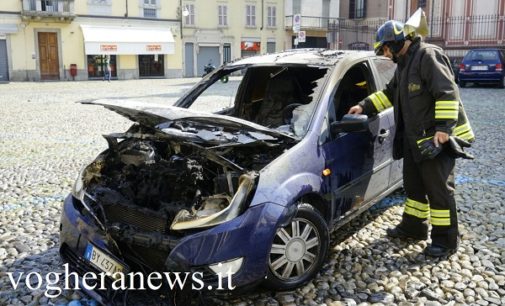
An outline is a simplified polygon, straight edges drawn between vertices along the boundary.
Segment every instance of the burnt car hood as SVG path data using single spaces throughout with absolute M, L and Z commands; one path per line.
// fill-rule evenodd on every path
M 217 141 L 216 133 L 210 132 L 204 128 L 189 133 L 178 131 L 170 127 L 177 123 L 192 123 L 198 125 L 202 125 L 225 129 L 233 131 L 245 131 L 249 137 L 240 139 L 236 142 L 243 143 L 251 142 L 255 140 L 261 141 L 270 140 L 274 140 L 280 138 L 287 140 L 299 140 L 292 135 L 262 126 L 249 121 L 229 116 L 192 110 L 175 106 L 155 105 L 130 100 L 104 99 L 95 100 L 81 101 L 81 104 L 100 105 L 142 125 L 160 130 L 164 133 L 181 138 L 192 138 L 196 137 L 204 141 Z

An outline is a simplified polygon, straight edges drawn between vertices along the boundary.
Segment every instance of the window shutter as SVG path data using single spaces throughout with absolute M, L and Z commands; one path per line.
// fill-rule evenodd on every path
M 363 9 L 362 7 L 363 11 L 362 18 L 366 18 L 367 14 L 367 0 L 362 0 L 363 2 Z

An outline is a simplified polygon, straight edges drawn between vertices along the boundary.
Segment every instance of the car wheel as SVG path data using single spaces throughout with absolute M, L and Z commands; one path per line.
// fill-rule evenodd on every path
M 466 87 L 466 82 L 461 80 L 459 80 L 459 86 L 462 88 Z
M 329 246 L 329 231 L 325 220 L 315 208 L 308 204 L 300 204 L 296 215 L 293 219 L 290 224 L 278 229 L 274 238 L 268 260 L 268 271 L 265 285 L 271 289 L 282 290 L 292 289 L 302 285 L 314 277 L 314 276 L 320 269 L 326 257 Z
M 505 75 L 504 78 L 503 76 L 499 85 L 499 88 L 505 88 Z

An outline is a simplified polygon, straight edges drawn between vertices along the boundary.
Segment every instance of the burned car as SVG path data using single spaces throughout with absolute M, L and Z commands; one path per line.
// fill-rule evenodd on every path
M 347 115 L 348 109 L 373 92 L 383 88 L 393 74 L 395 66 L 391 61 L 368 52 L 313 50 L 294 50 L 239 60 L 216 69 L 181 97 L 173 106 L 148 105 L 124 100 L 97 100 L 84 103 L 102 106 L 132 120 L 134 124 L 126 132 L 104 135 L 109 147 L 80 172 L 72 192 L 65 200 L 61 219 L 60 252 L 64 261 L 80 274 L 90 271 L 111 273 L 119 271 L 199 271 L 206 288 L 216 284 L 218 273 L 231 271 L 233 286 L 246 288 L 260 283 L 279 290 L 292 289 L 309 281 L 321 268 L 329 249 L 329 232 L 338 228 L 402 185 L 401 164 L 392 159 L 392 137 L 395 128 L 392 110 L 387 110 L 370 119 L 362 115 Z M 113 292 L 96 290 L 91 295 L 103 303 L 111 299 Z M 222 82 L 223 77 L 230 77 L 228 82 Z

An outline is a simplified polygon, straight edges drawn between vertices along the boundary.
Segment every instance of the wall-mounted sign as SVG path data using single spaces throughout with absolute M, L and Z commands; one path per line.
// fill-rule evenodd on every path
M 241 44 L 241 50 L 244 51 L 260 51 L 261 45 L 261 44 L 262 43 L 258 42 L 242 41 Z
M 149 52 L 156 51 L 161 51 L 162 49 L 162 45 L 160 44 L 148 44 L 150 45 L 146 45 L 146 51 L 151 51 Z
M 104 52 L 113 52 L 117 51 L 117 45 L 115 44 L 101 44 L 100 46 L 100 50 Z
M 298 34 L 298 41 L 299 43 L 303 43 L 306 42 L 306 32 L 304 31 L 299 31 Z
M 298 33 L 300 31 L 301 25 L 301 15 L 299 14 L 295 14 L 293 17 L 293 28 L 292 28 L 294 33 Z

